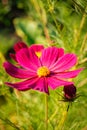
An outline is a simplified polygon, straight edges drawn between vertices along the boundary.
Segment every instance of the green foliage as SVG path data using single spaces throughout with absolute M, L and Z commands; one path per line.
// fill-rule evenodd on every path
M 87 85 L 86 87 L 87 81 L 87 25 L 87 0 L 36 0 L 27 0 L 29 1 L 18 0 L 13 2 L 12 0 L 7 0 L 7 3 L 2 3 L 5 1 L 3 0 L 0 3 L 0 29 L 1 27 L 0 34 L 0 90 L 0 130 L 17 130 L 15 129 L 23 130 L 45 130 L 45 108 L 46 110 L 45 94 L 31 90 L 26 92 L 21 92 L 12 89 L 8 87 L 3 83 L 7 81 L 15 82 L 19 80 L 12 78 L 6 74 L 3 68 L 3 63 L 8 57 L 8 52 L 13 48 L 13 44 L 18 41 L 22 40 L 28 44 L 29 46 L 34 43 L 38 44 L 42 44 L 45 46 L 52 46 L 63 47 L 66 52 L 72 52 L 76 54 L 78 58 L 78 62 L 75 68 L 85 67 L 85 69 L 81 72 L 79 76 L 73 80 L 77 88 L 77 93 L 81 95 L 70 106 L 63 128 L 61 128 L 61 119 L 65 112 L 67 108 L 68 103 L 62 102 L 62 87 L 61 87 L 54 91 L 50 90 L 50 94 L 48 97 L 48 130 L 58 130 L 59 126 L 59 130 L 63 129 L 64 130 L 87 130 L 87 119 L 86 115 L 87 107 Z
M 41 41 L 43 44 L 45 41 L 45 39 L 42 35 L 42 28 L 41 28 L 39 23 L 37 23 L 34 21 L 27 19 L 29 18 L 23 18 L 25 19 L 22 18 L 20 19 L 15 19 L 14 24 L 15 25 L 17 34 L 28 44 L 30 45 L 34 43 L 40 43 L 41 45 Z

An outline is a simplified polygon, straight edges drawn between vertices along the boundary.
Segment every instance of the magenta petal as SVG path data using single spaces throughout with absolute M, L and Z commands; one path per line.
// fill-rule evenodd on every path
M 76 64 L 77 60 L 77 58 L 75 54 L 66 54 L 60 58 L 55 64 L 50 66 L 50 70 L 54 72 L 61 72 L 66 70 L 69 69 Z
M 19 64 L 23 67 L 29 69 L 31 69 L 35 71 L 39 68 L 38 67 L 42 66 L 41 65 L 40 62 L 38 58 L 32 50 L 25 48 L 27 49 L 23 48 L 25 49 L 22 49 L 18 52 L 16 54 L 16 58 Z
M 17 62 L 15 54 L 10 53 L 10 56 L 13 60 Z
M 21 49 L 23 48 L 27 48 L 27 45 L 23 42 L 19 42 L 15 44 L 14 47 L 15 52 L 17 52 Z
M 58 58 L 59 58 L 64 55 L 64 49 L 62 48 L 57 48 L 58 50 Z
M 33 77 L 33 78 L 20 82 L 14 83 L 5 82 L 7 83 L 4 83 L 13 88 L 19 89 L 17 90 L 24 91 L 30 89 L 35 86 L 35 85 L 38 80 L 38 78 L 37 77 Z
M 5 62 L 3 65 L 7 73 L 13 77 L 22 79 L 29 78 L 36 75 L 34 72 L 27 70 L 18 68 L 10 63 L 9 62 Z
M 29 79 L 22 82 L 14 83 L 10 83 L 6 82 L 5 84 L 6 84 L 11 87 L 15 88 L 21 91 L 26 91 L 24 90 L 32 89 L 36 90 L 47 93 L 49 94 L 47 81 L 46 80 L 45 78 L 41 78 L 35 77 L 30 79 Z
M 35 45 L 31 45 L 30 48 L 32 50 L 35 52 L 39 52 L 43 50 L 44 48 L 44 46 L 43 45 L 39 45 L 33 44 Z
M 42 55 L 41 59 L 42 63 L 43 66 L 47 66 L 48 67 L 54 64 L 58 59 L 59 58 L 63 55 L 64 55 L 64 50 L 62 48 L 50 47 L 48 48 L 47 48 L 42 51 Z
M 60 72 L 56 74 L 53 74 L 59 78 L 73 78 L 77 76 L 83 69 L 84 68 L 82 68 L 77 70 L 66 72 Z
M 34 87 L 32 87 L 32 89 L 41 91 L 42 92 L 48 93 L 49 95 L 48 84 L 46 77 L 41 77 L 43 78 L 39 78 L 39 79 L 36 83 Z
M 51 89 L 55 89 L 60 86 L 72 84 L 74 83 L 66 81 L 56 78 L 58 77 L 48 77 L 48 84 Z
M 26 48 L 28 48 L 26 44 L 23 42 L 19 42 L 15 44 L 14 47 L 15 52 L 17 52 L 21 49 Z M 16 55 L 11 53 L 10 52 L 10 57 L 15 61 L 17 62 Z
M 25 91 L 31 89 L 28 85 L 23 85 L 16 83 L 12 83 L 6 82 L 4 83 L 10 87 L 14 88 L 20 91 Z M 21 83 L 21 82 L 20 81 L 20 83 Z M 20 86 L 21 86 L 21 87 L 20 88 Z

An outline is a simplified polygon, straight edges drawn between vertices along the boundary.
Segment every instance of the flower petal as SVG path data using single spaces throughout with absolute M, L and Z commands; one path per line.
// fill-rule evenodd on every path
M 13 77 L 22 79 L 29 78 L 36 75 L 34 72 L 27 70 L 18 68 L 10 63 L 9 62 L 5 62 L 3 65 L 7 73 Z
M 62 48 L 57 48 L 58 50 L 58 58 L 59 58 L 64 55 L 64 49 Z
M 26 44 L 23 42 L 19 42 L 15 44 L 14 47 L 15 52 L 17 52 L 21 49 L 24 48 L 28 48 Z
M 59 58 L 63 55 L 64 55 L 64 50 L 62 48 L 50 47 L 48 48 L 47 48 L 42 51 L 42 55 L 41 59 L 42 63 L 43 66 L 47 66 L 48 67 L 55 63 L 58 59 Z
M 83 69 L 83 68 L 80 69 L 72 71 L 64 72 L 60 72 L 53 75 L 58 76 L 58 78 L 73 78 L 77 76 Z
M 34 87 L 32 87 L 32 89 L 41 91 L 42 92 L 48 93 L 49 95 L 48 84 L 46 77 L 41 77 L 43 78 L 39 78 Z
M 66 54 L 60 58 L 55 64 L 50 66 L 50 70 L 54 72 L 61 72 L 66 70 L 69 69 L 76 64 L 77 60 L 77 58 L 75 54 Z
M 45 78 L 41 78 L 36 77 L 29 79 L 22 82 L 14 83 L 10 83 L 8 82 L 4 83 L 11 87 L 15 88 L 21 91 L 26 91 L 24 90 L 32 89 L 36 90 L 47 93 L 49 94 L 48 87 L 48 85 Z
M 34 54 L 35 52 L 35 55 L 39 58 L 40 58 L 42 54 L 42 49 L 43 51 L 44 47 L 43 45 L 37 45 L 35 44 L 29 47 L 31 48 L 29 48 Z
M 36 83 L 38 79 L 37 77 L 34 77 L 32 78 L 21 82 L 13 83 L 6 82 L 5 84 L 13 88 L 15 88 L 21 91 L 24 91 L 30 89 L 35 86 Z
M 15 61 L 17 62 L 16 57 L 16 55 L 11 53 L 10 52 L 10 57 Z
M 30 50 L 31 49 L 35 52 L 39 52 L 43 50 L 44 48 L 44 46 L 43 45 L 39 45 L 38 43 L 38 45 L 34 44 L 30 46 Z
M 14 47 L 15 52 L 17 52 L 21 49 L 24 48 L 28 48 L 26 44 L 23 42 L 19 42 L 15 44 Z M 10 52 L 10 56 L 14 61 L 18 62 L 17 61 L 15 54 L 11 53 Z
M 18 52 L 16 54 L 16 58 L 19 64 L 23 67 L 29 69 L 31 69 L 35 71 L 39 68 L 38 67 L 42 66 L 41 65 L 40 62 L 38 58 L 35 54 L 31 49 L 26 49 L 28 48 L 24 49 L 26 48 L 22 49 Z
M 55 77 L 51 76 L 53 77 L 48 77 L 48 85 L 52 88 L 50 89 L 55 89 L 60 86 L 65 85 L 74 84 L 71 82 L 66 81 L 56 78 L 58 77 Z

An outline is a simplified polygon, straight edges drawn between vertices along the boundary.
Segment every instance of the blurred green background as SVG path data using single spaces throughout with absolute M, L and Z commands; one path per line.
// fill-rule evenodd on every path
M 73 79 L 77 88 L 77 92 L 81 96 L 74 102 L 72 104 L 67 115 L 63 128 L 58 130 L 87 130 L 87 0 L 24 0 L 0 0 L 0 130 L 16 130 L 14 129 L 23 130 L 45 130 L 44 122 L 45 114 L 44 110 L 45 108 L 44 94 L 36 91 L 31 90 L 26 92 L 21 92 L 12 89 L 3 84 L 6 81 L 14 82 L 18 80 L 11 77 L 6 74 L 3 68 L 3 63 L 6 59 L 13 63 L 9 56 L 9 52 L 13 52 L 13 45 L 17 42 L 23 40 L 29 46 L 32 44 L 41 44 L 45 46 L 52 46 L 63 47 L 65 50 L 65 52 L 70 52 L 76 54 L 78 58 L 78 62 L 75 68 L 85 67 L 85 69 L 80 74 L 77 78 Z M 63 114 L 65 108 L 64 105 L 69 103 L 59 102 L 63 98 L 57 93 L 62 93 L 63 86 L 54 91 L 50 90 L 50 94 L 48 98 L 48 119 L 49 117 L 48 126 L 48 130 L 57 130 L 57 126 Z

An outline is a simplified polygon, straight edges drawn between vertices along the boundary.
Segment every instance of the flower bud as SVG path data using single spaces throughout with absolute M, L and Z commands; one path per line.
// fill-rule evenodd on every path
M 75 99 L 76 95 L 76 87 L 72 84 L 70 85 L 68 85 L 64 86 L 64 90 L 63 88 L 64 94 L 64 98 L 68 100 L 72 100 Z

